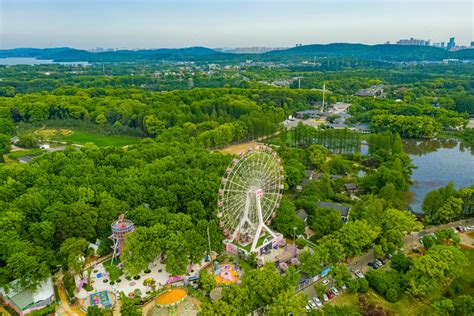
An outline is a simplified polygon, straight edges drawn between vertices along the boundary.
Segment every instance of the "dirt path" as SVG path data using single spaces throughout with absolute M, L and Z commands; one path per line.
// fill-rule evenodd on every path
M 65 291 L 62 285 L 62 271 L 58 272 L 57 285 L 60 300 L 61 304 L 57 312 L 57 315 L 78 316 L 82 316 L 86 315 L 86 314 L 79 310 L 80 309 L 76 306 L 72 306 L 72 307 L 69 305 Z

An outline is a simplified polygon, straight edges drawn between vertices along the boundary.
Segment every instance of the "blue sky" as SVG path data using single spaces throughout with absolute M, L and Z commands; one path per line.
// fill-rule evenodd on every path
M 308 44 L 315 43 L 346 42 L 376 44 L 411 37 L 429 39 L 436 42 L 447 41 L 450 36 L 455 36 L 458 43 L 466 45 L 474 40 L 474 0 L 351 0 L 166 0 L 0 0 L 0 48 L 25 47 L 54 47 L 65 46 L 81 48 L 105 47 L 128 48 L 183 47 L 196 46 L 221 47 L 276 46 L 293 46 L 297 43 Z

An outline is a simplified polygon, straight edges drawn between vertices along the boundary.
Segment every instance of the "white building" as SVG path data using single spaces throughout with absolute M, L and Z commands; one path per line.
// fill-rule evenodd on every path
M 55 299 L 54 289 L 51 277 L 49 277 L 41 283 L 36 290 L 22 290 L 19 286 L 17 279 L 9 284 L 9 289 L 0 288 L 0 297 L 2 297 L 6 304 L 13 308 L 15 310 L 22 316 L 43 308 L 53 303 Z

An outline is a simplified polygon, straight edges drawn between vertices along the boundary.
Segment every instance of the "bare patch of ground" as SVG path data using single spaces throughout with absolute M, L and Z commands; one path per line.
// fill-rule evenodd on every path
M 256 146 L 257 144 L 257 142 L 253 141 L 251 142 L 250 142 L 239 144 L 232 145 L 221 149 L 219 151 L 224 153 L 229 154 L 237 155 L 245 151 L 249 148 L 252 148 Z

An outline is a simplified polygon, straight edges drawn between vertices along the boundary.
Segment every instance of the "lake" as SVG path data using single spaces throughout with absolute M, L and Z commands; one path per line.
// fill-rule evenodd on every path
M 424 140 L 406 139 L 403 140 L 405 151 L 409 154 L 413 164 L 417 166 L 413 171 L 412 178 L 415 182 L 410 186 L 410 190 L 413 194 L 413 198 L 410 204 L 414 212 L 422 213 L 421 205 L 425 196 L 428 192 L 439 188 L 446 185 L 451 181 L 454 182 L 456 189 L 469 186 L 474 184 L 474 147 L 469 147 L 457 140 L 451 139 L 440 139 Z
M 56 62 L 52 60 L 47 60 L 32 58 L 28 58 L 24 57 L 18 58 L 14 57 L 16 58 L 0 58 L 0 65 L 7 65 L 11 66 L 16 65 L 30 65 L 51 64 L 73 65 L 83 65 L 81 66 L 91 65 L 87 62 Z

